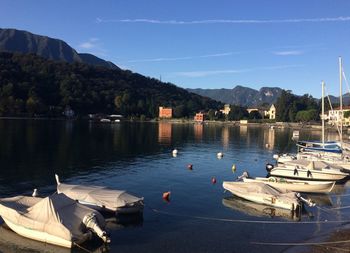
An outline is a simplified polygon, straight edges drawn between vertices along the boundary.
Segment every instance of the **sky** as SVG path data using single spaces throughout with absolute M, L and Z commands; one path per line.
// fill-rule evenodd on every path
M 62 0 L 58 1 L 36 0 L 0 0 L 0 28 L 14 28 L 63 40 L 79 52 L 91 53 L 103 59 L 111 61 L 120 67 L 185 88 L 234 88 L 237 84 L 259 90 L 262 87 L 280 87 L 299 95 L 307 93 L 317 97 L 321 97 L 321 80 L 326 82 L 326 94 L 339 95 L 339 73 L 338 56 L 342 57 L 345 77 L 350 80 L 350 0 L 202 0 L 198 1 L 184 0 L 124 0 L 95 1 L 89 0 Z M 343 92 L 348 92 L 347 82 L 343 81 Z

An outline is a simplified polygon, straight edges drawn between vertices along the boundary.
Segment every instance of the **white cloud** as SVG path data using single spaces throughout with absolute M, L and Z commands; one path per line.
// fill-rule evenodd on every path
M 239 52 L 226 52 L 224 53 L 218 53 L 210 54 L 195 56 L 174 57 L 164 57 L 154 58 L 140 59 L 130 60 L 127 62 L 157 62 L 170 61 L 189 60 L 202 58 L 221 57 L 230 56 L 234 54 L 239 54 Z
M 303 67 L 303 65 L 282 65 L 278 66 L 265 66 L 253 68 L 241 69 L 235 69 L 217 70 L 213 70 L 195 71 L 177 72 L 171 73 L 176 76 L 189 77 L 195 78 L 196 77 L 204 77 L 214 75 L 231 74 L 235 74 L 247 72 L 252 72 L 258 70 L 274 70 L 281 69 L 294 68 Z
M 304 52 L 300 50 L 290 50 L 288 51 L 282 51 L 272 52 L 276 55 L 283 56 L 298 55 L 302 55 Z
M 339 16 L 341 17 L 333 17 L 311 18 L 289 19 L 267 19 L 263 20 L 257 19 L 224 19 L 202 20 L 194 20 L 190 21 L 178 20 L 168 20 L 146 19 L 108 19 L 96 18 L 96 23 L 141 23 L 158 24 L 181 25 L 185 25 L 208 24 L 258 24 L 281 23 L 304 23 L 309 22 L 307 23 L 330 22 L 350 22 L 350 16 L 344 16 L 346 17 Z
M 86 41 L 78 45 L 78 48 L 87 53 L 102 57 L 106 56 L 106 50 L 104 49 L 103 48 L 99 38 L 92 37 Z

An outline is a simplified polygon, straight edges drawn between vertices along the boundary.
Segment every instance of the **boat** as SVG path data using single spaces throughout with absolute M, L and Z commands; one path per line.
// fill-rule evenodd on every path
M 143 201 L 144 199 L 130 194 L 125 191 L 112 189 L 106 187 L 98 186 L 87 186 L 81 185 L 67 184 L 61 183 L 57 174 L 55 176 L 57 184 L 57 193 L 63 193 L 72 199 L 79 201 L 79 203 L 83 204 L 95 209 L 103 211 L 115 212 L 117 214 L 128 214 L 139 213 L 143 211 L 144 204 Z
M 248 182 L 250 183 L 242 182 L 233 182 L 223 181 L 223 188 L 229 191 L 235 195 L 241 198 L 257 203 L 275 207 L 294 211 L 300 208 L 301 203 L 294 192 L 285 192 L 281 191 L 261 182 Z
M 299 213 L 294 212 L 290 210 L 268 206 L 261 204 L 256 203 L 243 199 L 233 196 L 229 197 L 227 197 L 223 198 L 222 203 L 224 206 L 247 215 L 257 217 L 268 217 L 272 218 L 279 217 L 284 219 L 293 220 L 300 220 L 300 216 Z
M 341 156 L 342 152 L 342 148 L 339 146 L 337 142 L 333 141 L 326 142 L 312 141 L 298 141 L 296 145 L 297 145 L 298 153 L 301 152 L 311 152 L 335 156 Z
M 271 164 L 267 164 L 266 168 L 270 176 L 274 176 L 288 178 L 305 180 L 328 181 L 339 181 L 343 180 L 349 176 L 349 174 L 341 171 L 341 167 L 331 166 L 325 162 L 319 161 L 311 161 L 300 159 L 301 160 L 296 160 L 288 162 L 274 166 Z
M 329 193 L 333 189 L 336 182 L 337 181 L 314 181 L 298 180 L 282 178 L 272 177 L 265 178 L 261 177 L 256 177 L 254 178 L 243 178 L 244 183 L 245 182 L 261 182 L 269 185 L 275 188 L 283 191 L 287 190 L 288 191 L 312 193 Z
M 0 215 L 9 228 L 21 236 L 35 240 L 68 248 L 79 245 L 92 237 L 92 231 L 105 242 L 110 242 L 106 232 L 103 229 L 105 225 L 105 221 L 102 215 L 98 212 L 90 208 L 84 206 L 69 198 L 63 194 L 55 194 L 45 198 L 22 196 L 0 199 Z

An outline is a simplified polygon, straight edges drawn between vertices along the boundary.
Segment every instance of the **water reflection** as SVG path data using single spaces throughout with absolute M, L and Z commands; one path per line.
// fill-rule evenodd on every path
M 230 197 L 226 197 L 222 199 L 222 203 L 224 206 L 247 215 L 257 217 L 268 217 L 272 218 L 277 217 L 290 220 L 300 220 L 300 215 L 297 213 L 290 210 L 278 208 L 271 207 L 264 205 L 245 200 L 234 196 Z
M 202 140 L 203 136 L 203 124 L 199 123 L 195 123 L 193 126 L 194 134 L 195 139 L 198 141 Z
M 172 124 L 169 122 L 159 122 L 158 125 L 158 139 L 159 143 L 165 144 L 169 144 L 171 143 L 172 129 Z

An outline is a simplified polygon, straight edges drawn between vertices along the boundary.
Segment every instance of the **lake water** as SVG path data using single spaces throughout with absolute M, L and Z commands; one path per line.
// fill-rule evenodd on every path
M 12 120 L 0 120 L 0 197 L 7 197 L 21 194 L 31 194 L 36 187 L 43 196 L 55 192 L 55 173 L 59 174 L 62 181 L 68 183 L 101 185 L 121 189 L 145 198 L 145 208 L 142 219 L 132 219 L 109 217 L 108 226 L 112 241 L 108 249 L 100 247 L 97 240 L 84 246 L 90 251 L 98 252 L 189 252 L 306 252 L 317 249 L 287 245 L 261 245 L 255 243 L 270 242 L 297 243 L 326 240 L 334 232 L 345 228 L 344 220 L 349 222 L 349 209 L 331 209 L 350 205 L 347 184 L 338 186 L 331 195 L 310 195 L 318 204 L 320 208 L 306 208 L 298 222 L 288 211 L 276 210 L 244 201 L 223 190 L 221 181 L 234 180 L 246 170 L 253 176 L 266 176 L 265 164 L 273 161 L 272 157 L 273 153 L 295 152 L 295 142 L 291 141 L 292 129 L 272 129 L 256 126 L 237 126 L 213 124 L 129 123 L 125 122 L 113 124 L 84 121 Z M 0 252 L 71 252 L 67 250 L 22 238 L 5 228 L 0 228 Z M 308 140 L 320 138 L 320 131 L 305 130 L 300 132 L 300 138 Z M 170 203 L 162 200 L 162 192 L 171 191 Z M 173 158 L 171 152 L 174 148 L 178 148 L 178 156 Z M 215 155 L 220 151 L 225 155 L 220 159 Z M 72 252 L 86 252 L 81 249 L 73 249 Z M 194 169 L 188 170 L 188 164 L 192 164 Z M 231 171 L 234 164 L 237 168 L 236 172 Z M 212 185 L 213 176 L 218 181 Z

